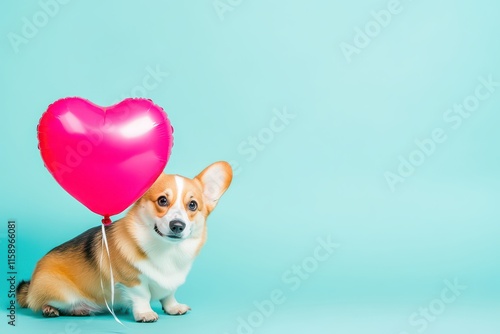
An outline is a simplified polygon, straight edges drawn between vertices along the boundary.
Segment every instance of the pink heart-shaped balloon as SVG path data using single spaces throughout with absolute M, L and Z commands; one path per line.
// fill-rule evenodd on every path
M 164 110 L 150 100 L 129 98 L 109 107 L 100 107 L 83 98 L 74 97 L 61 99 L 51 104 L 40 120 L 38 128 L 39 149 L 46 167 L 60 185 L 69 193 L 92 211 L 105 217 L 109 224 L 109 216 L 117 214 L 123 211 L 147 191 L 164 169 L 170 156 L 173 143 L 173 129 Z

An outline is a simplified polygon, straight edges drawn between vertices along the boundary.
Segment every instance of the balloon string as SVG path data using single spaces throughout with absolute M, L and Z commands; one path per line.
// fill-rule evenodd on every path
M 108 310 L 113 316 L 116 322 L 120 324 L 125 327 L 127 327 L 119 320 L 114 311 L 114 277 L 110 258 L 110 254 L 104 225 L 100 225 L 102 226 L 102 242 L 100 262 L 100 281 L 104 299 L 106 306 Z M 111 297 L 111 308 L 107 302 L 106 295 L 104 289 L 104 285 L 102 277 L 102 273 L 103 257 L 104 252 L 103 249 L 105 246 L 108 258 L 110 275 Z

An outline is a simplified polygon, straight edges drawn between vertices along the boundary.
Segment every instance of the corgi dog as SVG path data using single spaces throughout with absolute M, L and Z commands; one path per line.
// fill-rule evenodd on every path
M 44 317 L 56 317 L 60 315 L 84 316 L 106 311 L 106 304 L 111 298 L 111 271 L 115 283 L 116 293 L 115 297 L 117 307 L 130 309 L 136 322 L 156 322 L 159 316 L 151 307 L 151 300 L 159 300 L 165 313 L 171 315 L 184 315 L 191 307 L 177 302 L 175 292 L 184 282 L 198 253 L 206 241 L 207 233 L 206 220 L 230 185 L 233 175 L 231 167 L 227 162 L 218 162 L 209 166 L 193 179 L 175 175 L 161 174 L 152 186 L 132 207 L 123 218 L 105 227 L 110 256 L 108 257 L 102 241 L 102 227 L 94 227 L 50 251 L 37 264 L 30 281 L 22 281 L 17 288 L 17 299 L 20 306 L 42 312 Z

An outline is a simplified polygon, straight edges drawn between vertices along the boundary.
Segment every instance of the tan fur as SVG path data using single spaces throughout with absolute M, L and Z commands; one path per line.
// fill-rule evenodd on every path
M 77 248 L 67 250 L 63 252 L 51 252 L 41 259 L 35 269 L 29 289 L 29 294 L 27 298 L 28 306 L 36 311 L 52 301 L 58 301 L 69 302 L 68 296 L 78 296 L 98 305 L 104 304 L 104 298 L 100 284 L 102 275 L 104 287 L 109 287 L 110 276 L 107 255 L 105 250 L 103 254 L 102 271 L 99 266 L 102 248 L 101 239 L 101 232 L 98 232 L 94 245 L 96 261 L 90 263 L 83 257 L 81 249 Z M 130 220 L 126 217 L 114 223 L 106 232 L 111 257 L 113 261 L 113 272 L 115 282 L 128 286 L 133 286 L 141 283 L 138 279 L 139 271 L 131 264 L 147 257 L 137 245 L 129 231 Z M 20 298 L 26 298 L 22 293 Z
M 36 311 L 42 310 L 45 316 L 58 316 L 57 304 L 73 305 L 69 311 L 71 315 L 87 315 L 89 309 L 101 307 L 110 299 L 110 275 L 108 258 L 102 244 L 102 231 L 92 229 L 52 250 L 39 261 L 34 271 L 31 282 L 22 282 L 18 287 L 17 300 L 22 307 L 28 307 Z M 185 179 L 183 193 L 178 193 L 174 175 L 161 174 L 155 183 L 134 205 L 125 217 L 105 229 L 112 263 L 114 281 L 130 288 L 141 284 L 139 277 L 140 273 L 134 264 L 149 258 L 140 246 L 134 231 L 134 224 L 140 223 L 140 211 L 146 206 L 152 207 L 157 217 L 164 217 L 170 208 L 158 206 L 157 199 L 161 196 L 166 196 L 169 203 L 174 203 L 180 195 L 182 205 L 187 207 L 192 199 L 199 204 L 197 212 L 188 212 L 189 219 L 202 222 L 203 227 L 199 245 L 196 250 L 197 255 L 207 239 L 206 218 L 215 206 L 217 200 L 212 199 L 206 189 L 206 184 L 210 183 L 223 190 L 220 195 L 227 189 L 232 178 L 232 171 L 230 165 L 224 162 L 213 164 L 226 176 L 222 180 L 208 180 L 205 173 L 208 168 L 193 179 Z M 82 306 L 77 303 L 84 299 L 87 304 Z M 101 285 L 101 278 L 105 292 L 104 296 Z M 101 254 L 103 254 L 101 267 Z

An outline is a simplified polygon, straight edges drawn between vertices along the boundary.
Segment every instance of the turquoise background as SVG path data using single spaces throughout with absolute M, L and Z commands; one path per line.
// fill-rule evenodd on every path
M 119 316 L 129 329 L 121 328 L 109 314 L 90 318 L 44 319 L 28 310 L 18 310 L 17 327 L 6 326 L 7 281 L 0 278 L 1 331 L 9 333 L 110 333 L 121 332 L 162 333 L 238 333 L 238 317 L 246 318 L 257 310 L 253 302 L 269 299 L 273 290 L 280 289 L 287 299 L 253 331 L 257 333 L 392 333 L 499 333 L 500 289 L 498 198 L 500 191 L 500 130 L 500 86 L 456 129 L 442 118 L 448 110 L 474 93 L 481 77 L 500 81 L 499 1 L 400 1 L 399 11 L 349 62 L 341 50 L 341 43 L 353 44 L 358 26 L 361 30 L 374 19 L 371 12 L 388 8 L 388 1 L 257 1 L 220 0 L 228 10 L 219 15 L 212 1 L 67 1 L 34 35 L 16 48 L 11 44 L 12 34 L 22 35 L 23 17 L 32 22 L 46 2 L 7 0 L 0 12 L 1 91 L 0 108 L 0 203 L 2 276 L 6 272 L 6 220 L 17 220 L 17 279 L 28 279 L 37 261 L 51 248 L 100 223 L 100 218 L 67 194 L 44 168 L 37 147 L 36 124 L 50 103 L 64 96 L 82 96 L 100 105 L 110 105 L 127 96 L 144 95 L 165 108 L 175 128 L 175 147 L 166 171 L 192 177 L 215 160 L 227 160 L 239 165 L 233 184 L 209 220 L 209 238 L 185 285 L 178 291 L 178 300 L 194 308 L 186 317 L 161 316 L 156 324 L 135 324 L 129 314 Z M 415 140 L 424 140 L 440 127 L 447 137 L 412 175 L 392 191 L 385 179 L 385 172 L 397 173 L 400 155 L 407 159 L 418 149 Z M 329 236 L 341 246 L 293 291 L 281 276 L 313 255 L 319 239 Z M 446 280 L 456 280 L 468 288 L 424 329 L 411 323 L 409 317 L 439 299 Z M 296 117 L 250 160 L 248 137 L 266 132 L 277 110 L 286 110 Z M 140 89 L 146 75 L 157 68 L 162 73 L 153 89 Z

